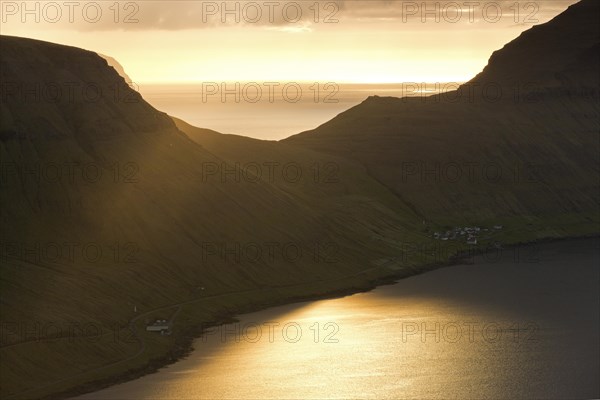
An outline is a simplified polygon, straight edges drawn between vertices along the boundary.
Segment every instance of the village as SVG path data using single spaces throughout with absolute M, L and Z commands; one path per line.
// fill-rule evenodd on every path
M 444 241 L 453 240 L 466 241 L 467 244 L 472 245 L 478 245 L 478 239 L 483 233 L 489 234 L 503 229 L 503 225 L 494 225 L 492 229 L 475 226 L 469 227 L 470 226 L 462 227 L 455 227 L 451 230 L 443 232 L 434 232 L 433 237 L 434 239 Z

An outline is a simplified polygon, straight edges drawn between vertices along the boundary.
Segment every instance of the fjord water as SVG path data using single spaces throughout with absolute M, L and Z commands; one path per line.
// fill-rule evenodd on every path
M 442 399 L 597 398 L 599 394 L 599 278 L 600 252 L 598 239 L 585 239 L 495 251 L 466 264 L 439 269 L 364 293 L 341 298 L 288 305 L 241 316 L 239 323 L 213 329 L 209 335 L 196 341 L 194 350 L 187 358 L 146 377 L 80 397 L 84 399 L 279 399 L 283 398 L 304 399 Z

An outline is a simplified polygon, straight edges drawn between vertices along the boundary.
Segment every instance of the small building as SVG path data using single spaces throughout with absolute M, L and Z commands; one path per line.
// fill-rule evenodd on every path
M 146 330 L 148 331 L 155 332 L 159 332 L 162 334 L 169 331 L 170 327 L 169 323 L 165 320 L 156 320 L 155 322 L 149 325 L 147 325 Z
M 477 238 L 473 236 L 469 236 L 467 240 L 467 244 L 472 245 L 476 245 L 477 243 Z
M 503 226 L 501 225 L 495 225 L 494 228 L 496 230 L 502 230 L 503 228 Z

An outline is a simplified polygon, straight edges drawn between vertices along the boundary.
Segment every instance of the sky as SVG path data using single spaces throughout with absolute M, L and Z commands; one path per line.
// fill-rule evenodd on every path
M 323 82 L 353 83 L 442 82 L 464 82 L 476 75 L 486 65 L 491 53 L 533 26 L 548 21 L 578 0 L 501 1 L 401 1 L 379 0 L 357 1 L 127 1 L 0 1 L 1 34 L 28 37 L 84 48 L 115 57 L 135 83 L 242 82 Z

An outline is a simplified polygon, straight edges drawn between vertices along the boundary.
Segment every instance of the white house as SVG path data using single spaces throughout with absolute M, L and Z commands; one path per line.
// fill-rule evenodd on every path
M 164 331 L 168 331 L 170 328 L 169 323 L 165 320 L 156 320 L 155 322 L 149 325 L 147 325 L 146 330 L 149 331 L 155 332 L 159 332 L 163 333 Z

